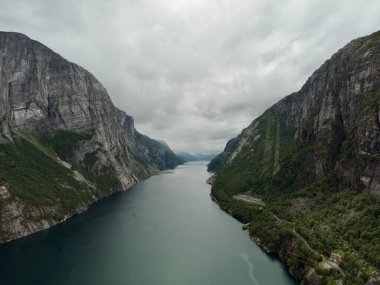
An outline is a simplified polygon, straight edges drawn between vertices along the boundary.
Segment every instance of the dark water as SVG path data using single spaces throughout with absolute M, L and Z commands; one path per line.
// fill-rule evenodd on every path
M 20 284 L 115 285 L 121 284 L 138 285 L 190 285 L 227 284 L 286 285 L 295 283 L 288 275 L 281 263 L 265 254 L 249 238 L 247 232 L 241 231 L 241 224 L 222 211 L 209 197 L 210 187 L 204 183 L 208 176 L 204 163 L 191 163 L 147 180 L 130 190 L 105 199 L 97 203 L 86 212 L 56 227 L 20 240 L 0 246 L 0 285 Z

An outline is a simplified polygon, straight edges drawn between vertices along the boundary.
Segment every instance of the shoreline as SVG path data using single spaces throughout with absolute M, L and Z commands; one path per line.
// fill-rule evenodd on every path
M 101 196 L 97 198 L 91 202 L 76 209 L 76 211 L 71 213 L 66 214 L 64 218 L 58 221 L 54 220 L 41 219 L 37 222 L 32 222 L 28 223 L 30 227 L 31 231 L 22 235 L 2 241 L 0 241 L 0 246 L 11 243 L 18 240 L 29 237 L 33 235 L 50 229 L 61 224 L 62 224 L 78 215 L 82 214 L 89 210 L 89 208 L 98 202 L 106 198 L 119 193 L 130 190 L 130 189 L 153 176 L 159 175 L 163 172 L 161 171 L 152 173 L 148 176 L 143 178 L 136 183 L 132 184 L 127 188 L 120 190 L 114 191 Z
M 261 243 L 259 238 L 254 236 L 250 234 L 249 227 L 245 229 L 242 228 L 242 230 L 248 230 L 248 235 L 251 241 L 255 243 L 264 253 L 279 260 L 285 267 L 288 274 L 289 274 L 299 285 L 301 281 L 296 278 L 291 272 L 289 267 L 279 254 L 280 253 L 270 251 L 268 248 Z M 212 193 L 210 191 L 210 196 L 211 200 L 215 202 L 219 207 L 222 210 L 228 214 L 243 225 L 244 227 L 244 222 L 237 218 L 229 208 L 222 205 Z M 208 184 L 212 185 L 213 184 L 207 183 Z M 213 177 L 215 176 L 210 176 Z M 209 181 L 208 179 L 207 182 Z
M 235 216 L 234 215 L 232 211 L 226 207 L 223 206 L 215 197 L 211 192 L 210 194 L 211 200 L 215 202 L 220 208 L 222 210 L 228 214 L 236 220 L 242 224 L 242 230 L 248 230 L 248 234 L 251 240 L 257 244 L 265 253 L 270 254 L 274 254 L 278 255 L 276 253 L 272 252 L 261 243 L 259 238 L 254 236 L 250 234 L 249 229 L 249 227 L 244 227 L 246 224 Z

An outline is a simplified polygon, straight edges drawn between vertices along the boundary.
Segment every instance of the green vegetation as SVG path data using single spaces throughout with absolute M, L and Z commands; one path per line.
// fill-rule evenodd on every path
M 93 166 L 96 163 L 97 159 L 96 153 L 98 152 L 90 152 L 92 153 L 87 153 L 85 156 L 83 163 L 84 161 L 84 163 L 88 168 Z
M 97 156 L 98 151 L 87 153 L 84 158 L 83 163 L 73 165 L 73 169 L 74 169 L 82 173 L 86 179 L 93 183 L 101 193 L 106 193 L 121 188 L 120 183 L 118 179 L 115 175 L 111 167 L 104 166 L 99 170 L 94 166 L 98 159 Z M 52 137 L 47 134 L 39 135 L 38 140 L 47 147 L 51 149 L 58 154 L 60 158 L 66 160 L 72 156 L 73 152 L 81 141 L 90 140 L 93 136 L 95 132 L 91 131 L 84 133 L 79 133 L 67 130 L 58 130 Z
M 86 179 L 90 181 L 96 185 L 97 190 L 103 193 L 107 193 L 111 191 L 115 191 L 121 188 L 120 182 L 114 173 L 113 169 L 110 167 L 102 166 L 99 171 L 95 166 L 97 161 L 98 161 L 97 154 L 100 150 L 86 154 L 82 165 L 74 165 L 74 168 L 81 172 L 85 177 Z
M 121 188 L 120 182 L 119 181 L 117 177 L 115 176 L 111 167 L 103 167 L 98 171 L 95 172 L 91 171 L 91 168 L 84 166 L 76 165 L 72 167 L 77 170 L 83 174 L 85 178 L 96 185 L 96 189 L 101 192 L 104 193 L 108 193 L 112 191 L 115 191 Z
M 219 173 L 212 189 L 212 194 L 219 202 L 222 208 L 227 210 L 244 223 L 250 222 L 250 234 L 259 239 L 261 244 L 273 252 L 278 252 L 292 242 L 296 242 L 296 249 L 286 259 L 287 264 L 297 278 L 302 279 L 307 269 L 312 267 L 321 275 L 326 276 L 326 284 L 342 278 L 349 284 L 363 284 L 375 272 L 380 272 L 380 198 L 360 191 L 359 185 L 346 182 L 332 170 L 329 175 L 322 180 L 317 180 L 314 173 L 308 170 L 308 159 L 315 154 L 326 156 L 331 152 L 330 146 L 320 145 L 311 140 L 304 146 L 296 145 L 294 138 L 294 131 L 285 128 L 282 124 L 283 119 L 270 112 L 266 112 L 259 118 L 256 139 L 248 144 L 232 162 Z M 378 158 L 358 154 L 351 139 L 346 139 L 342 145 L 337 159 L 342 163 L 357 163 L 359 171 L 369 162 Z M 345 275 L 335 269 L 326 269 L 321 262 L 329 257 L 331 252 L 338 252 L 344 257 L 340 265 Z M 235 194 L 243 193 L 263 199 L 267 206 L 250 205 L 232 198 Z M 361 271 L 361 279 L 356 278 Z M 312 250 L 308 248 L 303 239 L 305 240 Z
M 34 134 L 24 131 L 18 131 L 15 137 L 15 144 L 0 144 L 0 185 L 5 185 L 11 194 L 10 200 L 19 200 L 25 205 L 24 212 L 28 220 L 35 220 L 45 219 L 62 220 L 66 215 L 74 213 L 80 208 L 86 206 L 93 201 L 93 194 L 100 196 L 120 188 L 120 183 L 110 167 L 102 166 L 96 166 L 97 160 L 97 151 L 86 154 L 82 163 L 73 165 L 72 169 L 67 168 L 58 161 L 57 153 L 62 160 L 71 157 L 75 149 L 81 141 L 88 140 L 93 136 L 93 132 L 83 133 L 76 133 L 71 131 L 59 130 L 54 135 L 42 134 Z M 74 170 L 78 170 L 85 178 L 96 186 L 96 190 L 89 191 L 89 185 L 75 179 Z M 10 202 L 1 200 L 0 209 L 5 202 Z M 36 213 L 36 209 L 42 209 L 41 213 Z M 0 238 L 7 239 L 3 235 Z
M 87 203 L 90 199 L 83 185 L 73 178 L 72 171 L 61 165 L 53 158 L 49 154 L 49 150 L 42 151 L 41 149 L 23 138 L 19 138 L 14 145 L 0 144 L 0 156 L 1 160 L 0 169 L 0 183 L 7 186 L 13 198 L 20 199 L 26 205 L 26 210 L 30 207 L 48 207 L 56 209 L 51 212 L 52 218 L 59 220 L 63 218 L 65 214 L 72 212 L 82 205 Z
M 51 146 L 61 159 L 66 159 L 70 157 L 80 141 L 87 140 L 91 139 L 95 132 L 91 131 L 84 133 L 80 133 L 68 130 L 59 130 L 52 136 L 45 134 L 39 136 L 39 140 L 44 144 L 48 146 Z

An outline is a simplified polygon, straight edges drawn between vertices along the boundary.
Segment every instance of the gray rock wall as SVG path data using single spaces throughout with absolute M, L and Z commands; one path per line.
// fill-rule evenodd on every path
M 287 128 L 295 132 L 295 141 L 300 147 L 318 143 L 323 144 L 327 149 L 315 153 L 308 163 L 308 167 L 318 179 L 325 176 L 334 168 L 350 181 L 359 180 L 363 182 L 364 189 L 380 195 L 380 166 L 375 162 L 366 161 L 367 166 L 358 178 L 358 170 L 355 165 L 355 159 L 352 164 L 344 165 L 337 163 L 337 157 L 342 151 L 342 144 L 349 141 L 356 153 L 375 158 L 380 157 L 380 31 L 369 36 L 354 40 L 341 49 L 315 71 L 299 91 L 288 96 L 276 103 L 264 113 L 272 113 L 279 117 Z M 219 171 L 235 157 L 239 154 L 243 147 L 255 142 L 255 136 L 259 136 L 257 128 L 262 116 L 256 119 L 237 137 L 228 142 L 224 151 L 209 164 L 209 171 Z
M 133 118 L 125 113 L 124 111 L 118 110 L 118 118 L 119 122 L 123 129 L 127 137 L 128 144 L 135 158 L 140 161 L 152 165 L 161 170 L 175 167 L 183 162 L 170 148 L 165 142 L 152 139 L 147 136 L 143 135 L 135 130 Z
M 15 33 L 0 33 L 0 60 L 1 72 L 0 77 L 1 99 L 2 135 L 3 141 L 12 141 L 9 129 L 26 129 L 33 132 L 53 132 L 60 129 L 82 132 L 94 131 L 94 137 L 76 151 L 76 160 L 82 160 L 85 154 L 101 149 L 98 155 L 102 165 L 111 166 L 117 174 L 124 188 L 129 187 L 148 175 L 146 169 L 133 159 L 126 146 L 127 135 L 118 123 L 117 112 L 106 90 L 98 80 L 90 73 L 81 67 L 66 60 L 40 43 L 32 40 L 24 35 Z M 115 158 L 122 157 L 121 161 Z
M 179 162 L 167 146 L 164 152 L 162 145 L 136 132 L 134 128 L 133 118 L 115 108 L 105 88 L 92 74 L 76 64 L 68 61 L 42 44 L 18 33 L 0 32 L 0 144 L 15 144 L 22 133 L 54 135 L 59 129 L 83 134 L 91 133 L 90 138 L 80 141 L 76 146 L 72 154 L 63 161 L 57 156 L 53 159 L 70 170 L 74 179 L 81 183 L 81 189 L 68 188 L 68 191 L 85 191 L 83 201 L 79 201 L 77 208 L 62 210 L 58 197 L 55 205 L 49 207 L 32 205 L 18 196 L 6 191 L 7 187 L 12 187 L 0 173 L 0 185 L 3 195 L 0 192 L 0 242 L 23 236 L 47 228 L 64 220 L 76 213 L 84 211 L 89 204 L 106 195 L 129 188 L 158 170 L 176 166 Z M 88 181 L 80 171 L 71 169 L 71 165 L 84 167 L 94 177 L 101 175 L 115 175 L 119 183 L 111 189 L 96 189 L 95 181 Z M 86 163 L 86 157 L 92 157 L 91 164 Z

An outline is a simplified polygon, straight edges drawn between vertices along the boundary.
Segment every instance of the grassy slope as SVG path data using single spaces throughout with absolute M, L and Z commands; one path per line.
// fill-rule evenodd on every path
M 45 148 L 41 145 L 37 145 L 24 138 L 18 138 L 15 145 L 8 145 L 4 144 L 0 145 L 0 155 L 1 159 L 0 170 L 0 183 L 7 186 L 13 199 L 21 200 L 25 204 L 26 208 L 50 207 L 57 208 L 52 217 L 45 217 L 57 220 L 63 219 L 64 215 L 73 211 L 90 200 L 85 190 L 86 186 L 74 179 L 72 171 L 58 163 L 50 150 Z
M 251 222 L 250 231 L 253 236 L 258 237 L 263 244 L 272 251 L 278 252 L 287 236 L 295 236 L 294 231 L 304 237 L 311 247 L 327 258 L 332 251 L 341 253 L 344 257 L 341 266 L 345 273 L 345 279 L 348 284 L 362 284 L 354 278 L 360 270 L 365 281 L 375 269 L 379 273 L 380 263 L 380 200 L 351 186 L 337 191 L 336 186 L 338 178 L 334 172 L 322 181 L 315 181 L 314 177 L 303 171 L 302 166 L 310 152 L 323 152 L 326 147 L 315 142 L 304 147 L 296 147 L 294 139 L 294 131 L 285 129 L 279 117 L 267 111 L 260 119 L 259 127 L 260 139 L 249 144 L 218 176 L 212 189 L 212 193 L 221 203 L 223 207 L 230 209 L 235 216 L 244 222 Z M 287 263 L 293 269 L 295 276 L 301 279 L 304 273 L 302 268 L 315 267 L 318 273 L 327 276 L 326 281 L 343 278 L 338 271 L 332 270 L 323 270 L 320 265 L 321 258 L 309 249 L 299 239 L 299 250 Z M 242 192 L 247 192 L 263 199 L 266 203 L 265 207 L 250 205 L 234 200 L 232 196 Z M 344 142 L 339 159 L 359 163 L 367 158 L 359 157 L 349 142 Z M 370 105 L 361 109 L 367 109 Z M 274 215 L 281 219 L 276 219 Z
M 95 184 L 97 189 L 102 193 L 106 193 L 113 189 L 120 189 L 120 183 L 110 167 L 103 166 L 100 170 L 95 170 L 94 166 L 98 159 L 96 154 L 102 150 L 100 148 L 94 152 L 88 153 L 85 156 L 83 161 L 79 164 L 73 165 L 73 169 L 77 170 L 83 174 L 85 178 Z M 93 135 L 93 131 L 85 133 L 80 133 L 64 130 L 59 130 L 52 136 L 42 134 L 38 135 L 38 140 L 44 144 L 47 148 L 52 149 L 62 160 L 68 160 L 77 147 L 79 142 L 91 139 Z
M 42 218 L 60 221 L 65 215 L 75 213 L 78 208 L 88 205 L 93 199 L 92 194 L 85 183 L 78 182 L 73 176 L 73 170 L 67 168 L 58 162 L 57 154 L 64 160 L 71 155 L 80 141 L 91 139 L 92 133 L 81 134 L 68 131 L 59 131 L 52 136 L 44 134 L 33 134 L 25 132 L 19 132 L 15 144 L 0 144 L 0 185 L 6 185 L 11 195 L 11 200 L 19 200 L 25 205 L 24 209 L 25 219 L 30 220 Z M 99 197 L 104 193 L 109 193 L 111 189 L 119 187 L 119 181 L 113 174 L 111 169 L 104 167 L 95 173 L 92 170 L 92 166 L 97 162 L 96 152 L 86 155 L 82 165 L 74 165 L 72 169 L 78 169 L 90 181 L 96 186 Z M 46 208 L 50 209 L 44 217 L 36 217 L 32 210 Z M 3 199 L 0 203 L 0 210 L 4 204 L 10 202 Z

